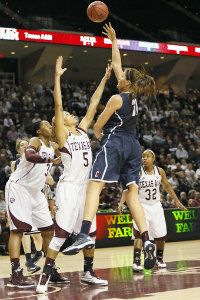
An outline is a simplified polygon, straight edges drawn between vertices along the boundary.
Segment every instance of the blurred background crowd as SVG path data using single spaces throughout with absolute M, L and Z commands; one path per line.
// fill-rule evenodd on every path
M 153 51 L 147 45 L 146 52 L 123 51 L 123 65 L 130 67 L 140 63 L 148 65 L 156 80 L 161 86 L 170 82 L 176 89 L 176 93 L 171 86 L 158 90 L 156 99 L 139 98 L 138 136 L 143 150 L 150 148 L 156 153 L 156 165 L 163 168 L 166 172 L 168 179 L 180 200 L 187 207 L 200 207 L 200 89 L 193 88 L 199 86 L 200 67 L 198 57 L 195 61 L 190 56 L 186 58 L 179 53 L 167 56 L 162 53 L 154 53 L 156 42 L 186 42 L 194 45 L 200 43 L 200 38 L 198 28 L 200 22 L 199 11 L 199 1 L 178 0 L 174 1 L 152 1 L 134 0 L 118 1 L 117 5 L 111 5 L 111 1 L 104 0 L 109 4 L 110 12 L 109 20 L 117 30 L 117 37 L 122 38 L 153 42 Z M 97 78 L 104 67 L 102 62 L 111 62 L 110 53 L 103 49 L 97 49 L 93 52 L 90 47 L 66 47 L 45 43 L 31 43 L 11 41 L 1 41 L 0 57 L 1 61 L 0 72 L 0 254 L 7 254 L 7 247 L 9 236 L 9 227 L 7 222 L 4 189 L 11 172 L 11 162 L 17 158 L 15 146 L 17 139 L 30 138 L 25 129 L 33 123 L 42 120 L 51 121 L 54 114 L 53 87 L 47 81 L 52 79 L 51 75 L 54 69 L 54 55 L 63 53 L 68 70 L 68 78 L 83 78 L 84 81 L 68 81 L 62 80 L 62 95 L 64 109 L 78 116 L 80 120 L 85 114 L 92 94 L 98 83 L 94 81 L 85 81 L 89 78 Z M 87 19 L 85 12 L 89 1 L 81 1 L 75 0 L 70 3 L 70 9 L 63 9 L 68 5 L 67 1 L 62 0 L 58 6 L 56 1 L 42 0 L 34 0 L 34 4 L 30 6 L 30 1 L 22 0 L 18 1 L 2 0 L 1 4 L 0 17 L 2 26 L 6 28 L 22 28 L 36 30 L 43 28 L 47 30 L 61 30 L 66 32 L 102 35 L 102 24 L 94 24 Z M 111 184 L 102 190 L 99 211 L 106 212 L 116 211 L 122 192 L 118 184 Z M 55 193 L 56 185 L 63 170 L 62 165 L 54 165 L 50 171 L 55 183 L 51 186 L 45 186 L 45 191 L 53 219 L 55 211 Z M 115 87 L 116 83 L 112 77 L 105 89 L 97 115 L 103 110 L 105 104 L 111 95 L 118 92 Z M 161 201 L 164 209 L 175 207 L 173 201 L 166 192 L 161 189 Z M 99 142 L 94 136 L 92 127 L 89 132 L 93 154 L 99 149 Z M 6 35 L 2 29 L 2 38 Z M 90 64 L 90 71 L 85 71 Z M 42 83 L 31 85 L 37 81 Z
M 158 91 L 157 98 L 148 100 L 148 99 L 141 98 L 139 102 L 139 114 L 138 135 L 143 149 L 150 148 L 156 153 L 156 164 L 161 167 L 166 171 L 169 181 L 174 188 L 179 197 L 186 206 L 200 206 L 200 99 L 200 91 L 194 89 L 189 90 L 184 94 L 181 92 L 176 95 L 170 85 L 167 89 Z M 40 120 L 47 120 L 51 121 L 54 111 L 53 104 L 53 88 L 47 83 L 43 86 L 39 84 L 32 87 L 23 88 L 19 86 L 6 84 L 2 81 L 0 84 L 0 188 L 2 192 L 10 174 L 10 162 L 16 159 L 15 143 L 18 138 L 30 137 L 26 134 L 26 127 Z M 90 98 L 96 86 L 96 82 L 62 82 L 62 92 L 64 109 L 78 116 L 80 120 L 86 112 Z M 101 202 L 100 209 L 115 209 L 121 194 L 121 192 L 117 185 L 112 185 L 104 190 L 101 196 Z M 102 98 L 98 113 L 103 109 L 105 103 L 109 98 L 110 94 L 116 92 L 111 85 L 106 88 Z M 62 166 L 52 166 L 51 173 L 56 183 L 62 171 Z M 99 146 L 99 142 L 95 139 L 92 128 L 89 132 L 91 140 L 93 152 L 95 153 Z M 173 203 L 163 191 L 162 196 L 162 201 L 164 208 L 173 207 Z
M 143 149 L 150 148 L 156 153 L 156 164 L 161 167 L 166 171 L 168 179 L 183 204 L 188 207 L 200 207 L 200 95 L 200 91 L 193 89 L 189 90 L 184 94 L 181 92 L 176 95 L 170 85 L 167 89 L 159 90 L 156 99 L 145 99 L 141 97 L 139 104 L 139 114 L 138 135 Z M 40 120 L 51 120 L 54 113 L 53 102 L 53 87 L 50 87 L 48 83 L 43 86 L 40 84 L 32 87 L 29 85 L 26 89 L 19 86 L 6 84 L 2 81 L 0 84 L 0 254 L 7 254 L 7 244 L 9 236 L 9 228 L 7 223 L 4 190 L 5 185 L 10 175 L 10 162 L 16 159 L 15 143 L 18 138 L 27 138 L 31 137 L 26 133 L 26 127 Z M 62 96 L 65 109 L 78 116 L 80 120 L 84 115 L 87 109 L 90 98 L 96 86 L 96 82 L 62 82 Z M 115 211 L 121 196 L 121 192 L 120 187 L 116 184 L 106 186 L 102 192 L 99 211 Z M 49 200 L 55 200 L 55 188 L 63 169 L 62 165 L 58 165 L 51 167 L 51 174 L 55 182 L 50 191 Z M 103 95 L 97 114 L 101 112 L 110 95 L 116 92 L 111 83 L 106 89 Z M 174 208 L 173 200 L 162 190 L 161 197 L 161 201 L 164 208 Z M 91 127 L 89 134 L 94 155 L 99 146 L 99 142 L 95 138 Z

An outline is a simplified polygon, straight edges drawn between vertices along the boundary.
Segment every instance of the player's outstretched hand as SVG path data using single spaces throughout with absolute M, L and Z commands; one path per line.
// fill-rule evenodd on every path
M 112 65 L 110 64 L 108 64 L 106 68 L 106 71 L 104 77 L 102 78 L 106 80 L 106 81 L 110 78 L 112 70 Z
M 103 27 L 104 31 L 102 33 L 108 37 L 112 42 L 116 39 L 116 35 L 115 31 L 110 22 L 108 23 L 110 24 L 105 24 Z
M 175 201 L 175 203 L 176 207 L 182 210 L 187 210 L 187 208 L 178 200 L 179 201 Z
M 55 72 L 56 75 L 58 76 L 62 76 L 63 74 L 67 69 L 68 68 L 62 68 L 63 58 L 62 56 L 59 56 L 56 61 Z

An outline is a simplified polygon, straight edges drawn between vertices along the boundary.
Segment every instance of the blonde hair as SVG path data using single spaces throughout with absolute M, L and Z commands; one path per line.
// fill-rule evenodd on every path
M 29 140 L 25 138 L 23 139 L 19 139 L 19 137 L 16 141 L 16 145 L 15 148 L 18 153 L 19 153 L 19 151 L 21 144 L 23 141 L 27 141 L 28 143 Z

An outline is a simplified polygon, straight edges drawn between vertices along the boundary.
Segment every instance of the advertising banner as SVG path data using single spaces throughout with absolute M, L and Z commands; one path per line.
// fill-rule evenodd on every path
M 123 214 L 113 213 L 97 213 L 97 234 L 96 247 L 104 247 L 121 246 L 130 245 L 134 242 L 131 240 L 132 236 L 132 225 L 133 221 L 129 212 Z M 186 211 L 184 211 L 177 209 L 168 209 L 164 210 L 167 225 L 168 237 L 167 241 L 176 241 L 198 239 L 200 238 L 200 208 L 191 208 Z
M 87 33 L 74 33 L 54 31 L 40 30 L 19 29 L 13 28 L 8 28 L 0 27 L 0 40 L 6 40 L 20 42 L 20 41 L 29 42 L 46 43 L 53 44 L 72 45 L 89 47 L 106 48 L 111 48 L 111 42 L 108 38 L 101 36 L 95 36 L 91 34 Z M 147 52 L 156 53 L 171 54 L 187 56 L 200 56 L 200 46 L 198 45 L 162 43 L 145 41 L 131 40 L 118 39 L 117 41 L 119 49 L 126 50 Z

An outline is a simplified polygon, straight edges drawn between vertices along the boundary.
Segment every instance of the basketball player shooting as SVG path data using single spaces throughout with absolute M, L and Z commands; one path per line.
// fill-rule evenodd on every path
M 143 209 L 139 200 L 138 193 L 139 174 L 141 166 L 141 148 L 137 136 L 136 129 L 138 110 L 137 102 L 140 95 L 150 96 L 155 94 L 155 83 L 152 77 L 146 75 L 134 68 L 130 68 L 123 71 L 122 69 L 121 58 L 117 43 L 115 31 L 110 24 L 104 26 L 104 34 L 112 41 L 112 63 L 115 74 L 118 81 L 118 88 L 120 93 L 112 96 L 94 126 L 94 131 L 97 138 L 100 138 L 103 130 L 104 137 L 101 143 L 101 147 L 97 154 L 92 167 L 90 179 L 87 190 L 87 195 L 81 231 L 75 243 L 71 246 L 62 251 L 66 254 L 75 254 L 82 248 L 95 245 L 88 235 L 92 221 L 97 211 L 99 203 L 99 196 L 106 182 L 107 183 L 116 182 L 120 181 L 124 189 L 127 189 L 127 203 L 133 217 L 135 219 L 140 231 L 146 252 L 145 265 L 146 269 L 151 269 L 155 264 L 156 260 L 154 256 L 154 246 L 149 240 L 146 221 Z

